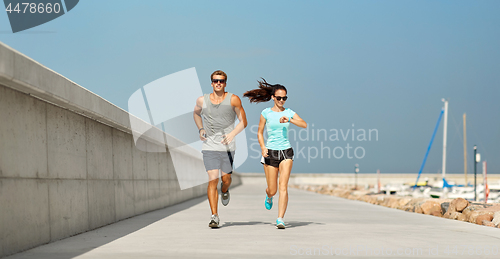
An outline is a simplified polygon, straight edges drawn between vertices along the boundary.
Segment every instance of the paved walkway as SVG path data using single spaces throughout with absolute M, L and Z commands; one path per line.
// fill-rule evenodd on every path
M 221 207 L 219 212 L 223 226 L 218 229 L 210 229 L 208 225 L 210 216 L 209 207 L 206 198 L 199 198 L 164 209 L 137 216 L 111 225 L 8 257 L 10 259 L 33 258 L 39 259 L 94 258 L 135 258 L 251 258 L 320 257 L 353 258 L 377 256 L 381 258 L 426 257 L 498 258 L 500 243 L 500 230 L 472 224 L 407 212 L 295 189 L 290 189 L 289 197 L 290 203 L 285 219 L 287 227 L 284 231 L 276 229 L 274 223 L 277 216 L 277 207 L 268 212 L 264 207 L 264 185 L 242 185 L 231 190 L 231 201 L 228 207 Z M 485 253 L 497 255 L 484 256 Z

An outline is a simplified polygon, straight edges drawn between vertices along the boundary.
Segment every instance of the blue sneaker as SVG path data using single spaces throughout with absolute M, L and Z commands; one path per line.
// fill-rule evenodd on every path
M 279 229 L 285 229 L 285 224 L 283 220 L 281 219 L 283 218 L 278 218 L 276 221 L 276 227 Z
M 265 205 L 266 209 L 269 210 L 272 208 L 273 204 L 273 197 L 269 198 L 266 194 Z

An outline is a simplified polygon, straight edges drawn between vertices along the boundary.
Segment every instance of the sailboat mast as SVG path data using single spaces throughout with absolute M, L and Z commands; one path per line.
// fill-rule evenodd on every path
M 442 172 L 442 176 L 443 180 L 445 178 L 446 170 L 446 154 L 447 136 L 447 125 L 448 107 L 448 101 L 443 98 L 442 100 L 444 103 L 444 124 L 443 143 L 443 153 Z
M 463 139 L 464 147 L 464 168 L 465 182 L 466 187 L 468 182 L 467 179 L 467 147 L 466 130 L 466 113 L 464 113 L 463 116 L 463 125 L 464 141 Z

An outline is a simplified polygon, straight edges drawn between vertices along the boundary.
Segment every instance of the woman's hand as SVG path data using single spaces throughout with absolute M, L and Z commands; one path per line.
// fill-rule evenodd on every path
M 284 116 L 279 119 L 280 123 L 286 123 L 290 121 L 288 117 Z
M 265 149 L 262 149 L 262 156 L 265 157 L 269 157 L 268 153 L 268 149 L 267 148 L 263 148 Z

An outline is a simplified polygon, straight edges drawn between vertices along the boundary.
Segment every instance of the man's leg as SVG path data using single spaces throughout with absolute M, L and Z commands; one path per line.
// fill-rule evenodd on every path
M 212 214 L 213 215 L 218 215 L 218 206 L 217 208 L 218 202 L 218 196 L 217 187 L 219 175 L 219 170 L 217 169 L 213 169 L 215 170 L 211 170 L 207 171 L 209 178 L 209 180 L 207 190 L 207 195 L 209 202 Z
M 222 173 L 222 178 L 221 178 L 223 183 L 221 191 L 222 192 L 224 193 L 227 192 L 229 187 L 232 182 L 231 174 L 230 174 L 223 172 Z
M 221 190 L 222 193 L 226 193 L 232 181 L 232 180 L 231 176 L 235 152 L 233 150 L 232 152 L 228 151 L 227 153 L 222 152 L 221 157 L 221 173 L 222 177 L 221 179 L 223 184 Z

